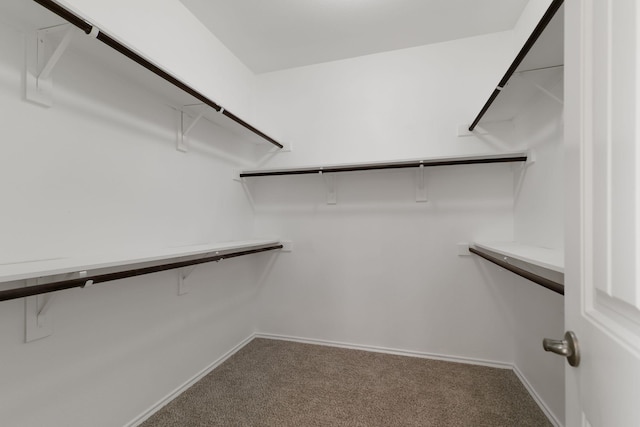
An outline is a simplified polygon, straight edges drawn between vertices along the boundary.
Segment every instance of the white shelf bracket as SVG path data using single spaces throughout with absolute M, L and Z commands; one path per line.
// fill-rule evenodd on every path
M 515 182 L 514 189 L 514 195 L 517 199 L 521 191 L 524 183 L 527 170 L 536 162 L 536 151 L 530 148 L 527 152 L 527 160 L 519 164 L 513 163 L 511 166 L 512 170 L 514 173 Z
M 323 171 L 320 171 L 319 174 L 324 180 L 325 185 L 327 192 L 327 204 L 332 205 L 337 204 L 337 197 L 336 182 L 335 175 L 330 174 L 328 175 L 323 173 Z
M 192 273 L 195 269 L 195 265 L 191 267 L 186 267 L 178 270 L 178 296 L 180 296 L 188 293 L 189 291 L 186 280 Z
M 46 324 L 47 320 L 47 315 L 52 305 L 56 295 L 52 293 L 46 296 L 42 296 L 40 299 L 44 300 L 44 302 L 40 308 L 37 314 L 37 323 L 38 327 L 42 327 Z
M 50 336 L 53 332 L 53 321 L 48 313 L 51 307 L 54 296 L 52 294 L 48 295 L 36 295 L 25 298 L 25 343 L 31 342 L 40 339 Z M 38 284 L 38 279 L 29 279 L 25 281 L 25 286 L 33 286 Z
M 38 104 L 49 107 L 53 106 L 53 80 L 51 75 L 54 68 L 62 56 L 69 45 L 75 32 L 73 26 L 69 24 L 38 30 L 30 36 L 27 45 L 26 90 L 26 99 Z M 50 55 L 51 34 L 60 32 L 65 31 L 62 39 Z
M 180 128 L 178 133 L 177 150 L 186 153 L 188 150 L 188 135 L 195 126 L 207 111 L 209 107 L 205 105 L 204 107 L 196 117 L 192 118 L 188 115 L 182 110 L 180 111 L 181 115 L 180 118 Z
M 422 163 L 416 173 L 416 202 L 428 202 L 427 196 L 426 185 L 425 173 L 424 169 L 425 169 Z
M 564 100 L 554 94 L 546 88 L 539 84 L 533 81 L 526 77 L 523 73 L 516 74 L 521 80 L 537 89 L 547 96 L 561 105 L 564 105 Z

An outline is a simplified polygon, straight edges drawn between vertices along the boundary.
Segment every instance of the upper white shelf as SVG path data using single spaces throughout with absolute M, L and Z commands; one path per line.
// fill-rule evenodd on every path
M 240 178 L 267 176 L 330 173 L 403 168 L 443 166 L 494 163 L 517 162 L 525 162 L 529 155 L 525 152 L 511 152 L 509 153 L 437 157 L 379 162 L 341 164 L 337 164 L 321 166 L 308 166 L 293 168 L 248 170 L 240 172 Z
M 128 45 L 126 40 L 119 40 L 113 35 L 107 34 L 65 7 L 52 0 L 22 1 L 12 0 L 0 5 L 0 16 L 14 22 L 30 33 L 36 29 L 47 29 L 43 39 L 46 49 L 42 51 L 52 50 L 59 46 L 65 31 L 56 31 L 55 27 L 61 28 L 69 25 L 77 27 L 74 32 L 67 48 L 81 54 L 90 62 L 99 64 L 124 76 L 132 83 L 149 90 L 164 99 L 173 108 L 181 111 L 192 119 L 198 117 L 200 112 L 204 111 L 203 117 L 229 132 L 243 141 L 258 144 L 268 143 L 279 149 L 283 149 L 283 144 L 251 123 L 228 110 L 199 89 L 174 76 L 160 64 L 156 64 Z M 29 100 L 47 105 L 53 103 L 54 93 L 50 93 L 51 100 L 44 102 L 38 98 L 34 99 L 28 96 Z M 93 31 L 97 33 L 93 36 L 88 35 Z
M 515 242 L 473 242 L 476 247 L 497 253 L 504 256 L 522 261 L 526 263 L 564 274 L 564 251 L 561 249 L 552 249 Z
M 553 0 L 546 12 L 526 42 L 468 129 L 472 131 L 480 123 L 486 123 L 513 119 L 534 96 L 542 92 L 562 103 L 562 89 L 559 84 L 563 78 L 564 50 L 564 11 L 563 0 Z
M 4 264 L 0 264 L 0 283 L 5 282 L 51 276 L 55 275 L 115 267 L 124 267 L 129 268 L 142 263 L 176 261 L 185 258 L 230 251 L 258 249 L 280 244 L 277 240 L 248 240 L 244 241 L 238 241 L 215 243 L 205 245 L 189 246 L 161 249 L 154 251 L 97 255 L 82 257 L 47 259 L 43 260 L 29 260 Z

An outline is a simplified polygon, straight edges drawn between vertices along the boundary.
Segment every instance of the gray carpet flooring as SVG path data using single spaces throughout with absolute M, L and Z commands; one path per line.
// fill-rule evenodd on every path
M 551 426 L 547 419 L 512 371 L 472 365 L 265 339 L 255 339 L 212 372 L 149 418 L 142 427 L 207 426 L 483 426 Z

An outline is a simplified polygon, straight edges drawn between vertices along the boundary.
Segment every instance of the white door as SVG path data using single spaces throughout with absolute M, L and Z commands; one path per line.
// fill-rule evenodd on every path
M 566 364 L 566 427 L 582 426 L 605 427 L 640 426 L 640 102 L 640 0 L 565 0 L 565 90 L 566 190 L 567 204 L 566 231 L 566 328 L 575 332 L 581 348 L 581 363 L 575 369 Z

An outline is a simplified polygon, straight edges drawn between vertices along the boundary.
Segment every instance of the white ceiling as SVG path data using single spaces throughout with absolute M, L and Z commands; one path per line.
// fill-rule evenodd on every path
M 180 0 L 202 22 L 242 61 L 255 72 L 259 73 L 439 42 L 512 29 L 528 0 Z

